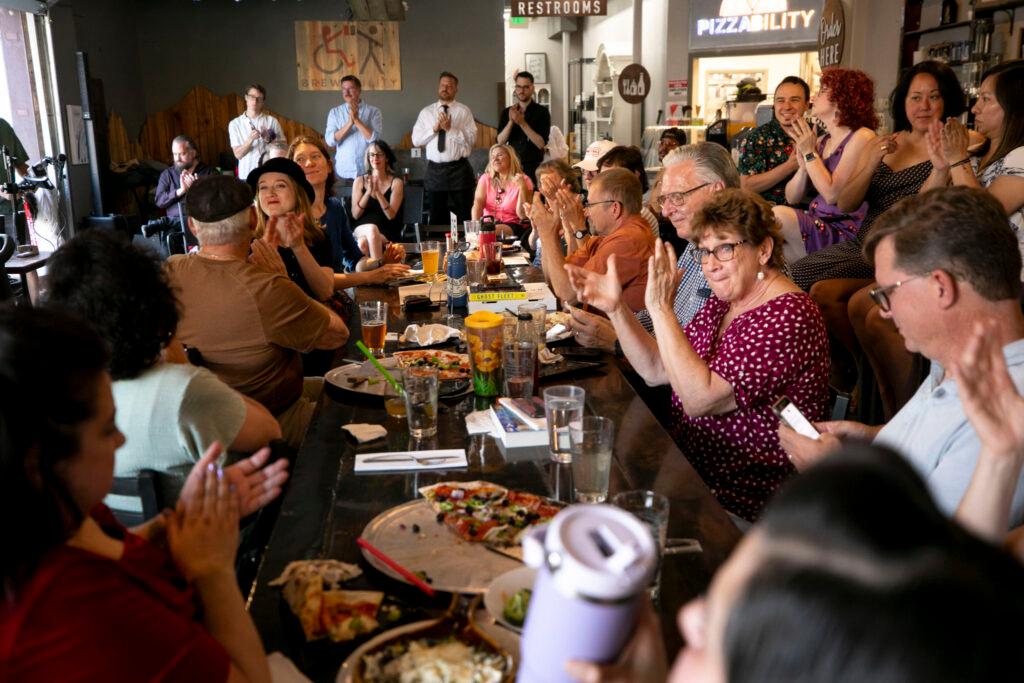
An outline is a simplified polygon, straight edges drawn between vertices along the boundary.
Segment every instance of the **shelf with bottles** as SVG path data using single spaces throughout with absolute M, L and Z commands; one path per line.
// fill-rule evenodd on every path
M 943 2 L 938 25 L 921 28 L 923 0 L 907 0 L 904 11 L 900 65 L 901 69 L 909 68 L 920 57 L 921 37 L 925 35 L 969 29 L 968 54 L 949 58 L 933 57 L 954 65 L 967 65 L 979 63 L 993 64 L 996 60 L 990 53 L 990 44 L 996 14 L 1002 12 L 1007 13 L 1012 27 L 1016 19 L 1015 10 L 1024 6 L 1024 0 L 997 2 L 986 1 L 979 5 L 975 2 Z M 957 45 L 965 41 L 955 41 L 947 44 Z M 962 16 L 966 19 L 958 21 Z

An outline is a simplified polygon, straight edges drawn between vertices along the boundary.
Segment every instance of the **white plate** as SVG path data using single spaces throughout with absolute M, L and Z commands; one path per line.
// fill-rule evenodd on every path
M 397 397 L 397 393 L 369 361 L 363 363 L 342 365 L 331 370 L 324 375 L 325 381 L 341 389 L 361 394 L 383 397 Z M 390 370 L 397 366 L 397 361 L 392 358 L 381 359 L 382 366 Z M 364 381 L 355 387 L 346 380 L 356 377 L 372 378 L 375 382 Z
M 520 633 L 522 627 L 516 626 L 504 619 L 503 614 L 504 605 L 515 593 L 524 588 L 532 588 L 536 577 L 537 570 L 531 567 L 522 566 L 500 575 L 492 582 L 484 596 L 483 600 L 486 610 L 496 622 L 513 631 Z
M 445 524 L 436 522 L 436 514 L 425 500 L 417 499 L 384 511 L 368 523 L 361 536 L 411 572 L 424 571 L 432 580 L 431 586 L 436 590 L 466 593 L 484 593 L 495 578 L 520 564 L 516 560 L 488 549 L 481 543 L 473 543 L 459 539 Z M 362 554 L 368 563 L 383 573 L 400 581 L 407 582 L 404 578 L 364 548 Z M 519 546 L 506 549 L 514 554 L 520 552 Z M 412 531 L 414 525 L 419 529 L 418 534 Z
M 336 677 L 336 683 L 350 683 L 356 666 L 360 663 L 364 654 L 384 642 L 399 636 L 419 630 L 436 623 L 440 619 L 431 619 L 403 625 L 379 634 L 361 645 L 344 661 Z

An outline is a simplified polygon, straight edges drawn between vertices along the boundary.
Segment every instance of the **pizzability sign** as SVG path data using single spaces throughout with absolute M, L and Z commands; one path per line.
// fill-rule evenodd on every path
M 398 22 L 364 22 L 296 21 L 295 26 L 298 89 L 306 91 L 338 91 L 341 87 L 341 78 L 351 73 L 360 79 L 363 90 L 401 90 L 401 81 Z

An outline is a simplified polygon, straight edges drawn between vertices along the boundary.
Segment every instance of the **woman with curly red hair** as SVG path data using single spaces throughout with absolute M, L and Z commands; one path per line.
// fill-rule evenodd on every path
M 804 197 L 809 181 L 818 193 L 805 211 L 787 206 L 776 206 L 773 210 L 781 226 L 785 241 L 784 250 L 788 263 L 826 247 L 855 237 L 868 209 L 864 202 L 853 212 L 842 211 L 836 204 L 842 187 L 851 179 L 859 165 L 859 158 L 875 135 L 874 130 L 878 124 L 874 109 L 874 83 L 868 75 L 858 69 L 828 68 L 823 72 L 820 88 L 811 112 L 825 128 L 825 134 L 817 139 L 813 127 L 802 119 L 796 119 L 788 131 L 795 142 L 795 155 L 799 165 L 796 173 L 786 185 L 787 203 L 796 204 Z

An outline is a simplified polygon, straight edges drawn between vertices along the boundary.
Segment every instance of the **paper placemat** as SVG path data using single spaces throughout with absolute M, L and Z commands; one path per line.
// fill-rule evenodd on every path
M 354 471 L 359 473 L 410 471 L 433 469 L 456 469 L 469 466 L 465 449 L 442 449 L 443 450 L 407 451 L 363 453 L 356 455 Z M 424 459 L 433 458 L 444 458 L 443 460 L 424 462 Z M 403 459 L 405 456 L 411 456 L 420 460 Z M 380 461 L 392 456 L 394 460 Z M 366 462 L 372 458 L 373 462 Z
M 530 263 L 527 257 L 522 255 L 514 255 L 503 257 L 503 263 L 507 266 L 528 266 Z

